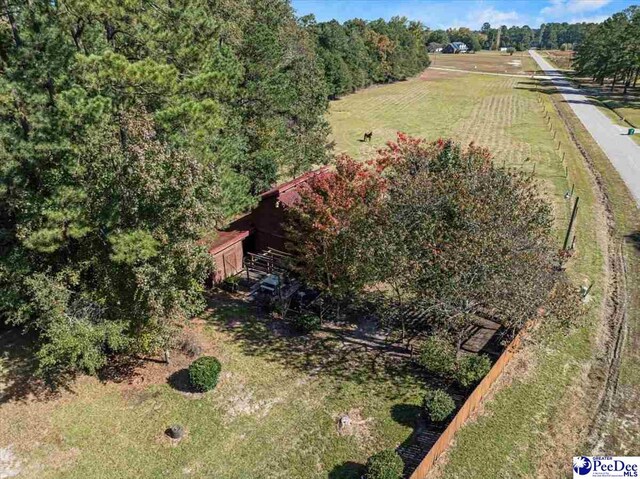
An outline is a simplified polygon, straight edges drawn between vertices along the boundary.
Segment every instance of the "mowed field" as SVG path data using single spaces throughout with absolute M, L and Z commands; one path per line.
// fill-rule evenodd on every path
M 550 132 L 543 114 L 535 81 L 526 76 L 521 78 L 508 75 L 487 75 L 436 70 L 430 68 L 418 78 L 390 85 L 373 87 L 331 103 L 329 118 L 337 151 L 347 153 L 355 157 L 365 159 L 373 154 L 388 141 L 396 139 L 397 131 L 432 140 L 439 138 L 452 138 L 464 144 L 472 142 L 490 148 L 498 163 L 529 171 L 535 168 L 549 194 L 564 193 L 569 185 L 559 158 L 553 132 Z M 512 57 L 500 53 L 486 53 L 473 55 L 440 55 L 455 60 L 456 68 L 469 67 L 479 58 L 492 65 L 491 71 L 506 68 Z M 563 221 L 567 209 L 562 201 L 558 206 L 558 219 Z M 373 131 L 373 138 L 370 143 L 361 141 L 365 131 Z M 527 57 L 526 65 L 532 59 Z
M 502 52 L 494 52 L 483 51 L 473 54 L 447 54 L 437 53 L 429 55 L 432 61 L 431 67 L 434 69 L 443 68 L 492 73 L 513 74 L 523 75 L 530 74 L 538 70 L 537 64 L 532 59 L 527 52 L 516 52 L 512 55 Z
M 372 88 L 332 103 L 329 117 L 337 149 L 363 159 L 369 157 L 400 131 L 430 140 L 442 137 L 450 137 L 465 144 L 473 142 L 488 148 L 495 154 L 495 163 L 536 175 L 555 212 L 559 247 L 566 227 L 570 204 L 563 195 L 574 185 L 581 202 L 577 230 L 577 250 L 568 267 L 577 285 L 595 283 L 585 317 L 585 326 L 568 335 L 546 332 L 527 346 L 507 370 L 492 401 L 486 404 L 484 413 L 457 435 L 455 445 L 446 456 L 433 476 L 446 478 L 547 477 L 564 477 L 571 473 L 571 458 L 586 442 L 585 427 L 593 413 L 592 392 L 585 392 L 586 380 L 600 353 L 598 337 L 604 278 L 603 256 L 606 240 L 602 210 L 593 193 L 593 180 L 554 107 L 548 90 L 539 94 L 534 80 L 527 77 L 483 75 L 429 69 L 421 77 L 397 84 Z M 487 53 L 484 59 L 495 63 L 488 70 L 496 71 L 504 68 L 509 56 Z M 476 62 L 474 55 L 456 55 L 451 61 L 466 62 L 468 71 Z M 363 131 L 374 131 L 372 144 L 361 142 Z

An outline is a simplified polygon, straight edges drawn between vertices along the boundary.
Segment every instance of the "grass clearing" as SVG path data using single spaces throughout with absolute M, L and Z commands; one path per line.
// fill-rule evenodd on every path
M 567 223 L 570 205 L 563 195 L 574 184 L 581 203 L 577 225 L 578 251 L 571 263 L 571 272 L 577 284 L 595 282 L 585 326 L 569 336 L 553 336 L 542 342 L 530 344 L 518 357 L 527 359 L 513 363 L 501 384 L 511 386 L 499 388 L 494 400 L 486 405 L 486 413 L 461 431 L 444 467 L 439 471 L 440 477 L 453 478 L 480 477 L 531 477 L 543 466 L 543 454 L 554 450 L 561 459 L 551 477 L 568 473 L 575 448 L 584 438 L 578 434 L 562 445 L 554 429 L 558 419 L 573 409 L 572 417 L 588 415 L 588 404 L 579 404 L 575 397 L 576 389 L 596 360 L 598 349 L 594 332 L 601 312 L 606 238 L 602 210 L 593 193 L 593 182 L 578 151 L 572 144 L 561 120 L 555 112 L 549 96 L 537 93 L 534 79 L 429 71 L 420 78 L 382 88 L 370 89 L 332 104 L 330 119 L 338 149 L 364 157 L 386 141 L 393 139 L 396 130 L 431 139 L 448 135 L 465 144 L 473 141 L 492 150 L 498 164 L 533 172 L 533 168 L 555 210 L 559 244 Z M 371 145 L 358 141 L 363 130 L 374 130 L 374 140 Z M 456 55 L 456 61 L 473 61 L 473 55 Z M 562 161 L 563 152 L 568 170 L 568 179 Z M 550 117 L 549 122 L 545 118 L 545 110 Z
M 175 354 L 170 367 L 160 364 L 148 364 L 128 381 L 103 383 L 85 376 L 72 384 L 73 390 L 46 401 L 25 399 L 6 402 L 0 407 L 0 448 L 9 448 L 20 463 L 21 478 L 150 478 L 154 477 L 277 478 L 357 478 L 368 455 L 383 448 L 397 446 L 410 435 L 412 417 L 424 394 L 421 383 L 410 374 L 403 374 L 377 360 L 375 365 L 367 351 L 349 351 L 348 345 L 329 335 L 313 341 L 307 338 L 276 333 L 270 324 L 256 319 L 253 310 L 241 305 L 215 304 L 202 327 L 202 338 L 209 341 L 206 353 L 219 357 L 223 367 L 219 384 L 213 391 L 203 394 L 186 393 L 170 385 L 189 363 L 187 359 Z M 164 436 L 163 431 L 174 423 L 183 424 L 187 429 L 186 437 L 177 444 Z M 345 433 L 338 433 L 336 425 L 339 416 L 348 413 L 354 425 Z
M 538 70 L 537 64 L 532 59 L 527 52 L 517 52 L 512 55 L 508 53 L 491 51 L 481 51 L 473 54 L 445 54 L 439 53 L 429 54 L 432 61 L 431 67 L 442 68 L 447 68 L 478 72 L 507 74 L 530 75 Z

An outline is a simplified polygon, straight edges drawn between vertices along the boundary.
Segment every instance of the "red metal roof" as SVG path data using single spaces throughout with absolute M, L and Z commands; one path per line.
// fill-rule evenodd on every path
M 300 195 L 297 188 L 292 188 L 288 190 L 279 194 L 278 199 L 279 202 L 288 207 L 290 207 L 296 203 L 300 200 Z
M 290 181 L 277 186 L 261 194 L 261 198 L 267 198 L 275 195 L 279 195 L 279 198 L 282 202 L 282 196 L 302 183 L 307 181 L 313 177 L 323 174 L 329 171 L 329 166 L 324 166 L 320 168 L 306 173 Z
M 213 241 L 207 245 L 209 249 L 210 254 L 214 255 L 220 252 L 238 242 L 241 241 L 249 235 L 251 231 L 247 229 L 247 230 L 218 231 L 217 235 Z

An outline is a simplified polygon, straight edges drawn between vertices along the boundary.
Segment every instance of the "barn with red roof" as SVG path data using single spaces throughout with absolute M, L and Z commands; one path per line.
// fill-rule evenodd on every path
M 258 205 L 249 213 L 232 222 L 226 229 L 217 232 L 215 239 L 208 244 L 209 253 L 213 256 L 216 264 L 216 271 L 213 278 L 216 283 L 236 274 L 243 270 L 243 258 L 248 252 L 257 253 L 271 249 L 286 251 L 286 240 L 284 228 L 284 222 L 286 209 L 296 203 L 300 199 L 299 188 L 311 178 L 328 172 L 328 167 L 324 167 L 305 174 L 265 192 L 260 195 Z

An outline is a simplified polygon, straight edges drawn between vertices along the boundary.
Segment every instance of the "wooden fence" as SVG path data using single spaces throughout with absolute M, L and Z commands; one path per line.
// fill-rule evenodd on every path
M 477 386 L 472 393 L 467 399 L 452 421 L 448 426 L 410 477 L 410 479 L 424 479 L 433 466 L 440 455 L 447 450 L 455 434 L 464 424 L 470 416 L 478 407 L 488 392 L 495 381 L 499 378 L 505 367 L 513 357 L 520 345 L 523 329 L 514 339 L 504 351 L 489 372 Z

